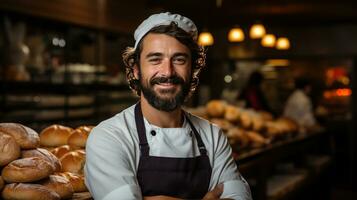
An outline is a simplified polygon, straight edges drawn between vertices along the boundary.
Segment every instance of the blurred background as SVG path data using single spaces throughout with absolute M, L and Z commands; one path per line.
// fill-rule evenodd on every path
M 352 103 L 356 101 L 357 49 L 357 2 L 352 0 L 195 0 L 137 0 L 125 1 L 103 0 L 31 0 L 0 0 L 0 121 L 20 123 L 39 131 L 52 124 L 61 124 L 72 127 L 83 125 L 95 125 L 135 103 L 138 99 L 128 87 L 121 55 L 125 47 L 134 45 L 133 32 L 142 20 L 154 13 L 167 11 L 187 16 L 197 24 L 200 34 L 199 43 L 207 48 L 207 66 L 201 74 L 199 89 L 186 105 L 188 110 L 221 126 L 229 138 L 236 159 L 242 173 L 251 185 L 254 199 L 357 199 L 356 192 L 356 106 Z M 304 79 L 311 87 L 307 96 L 311 103 L 311 111 L 314 117 L 312 124 L 307 125 L 286 115 L 286 105 L 297 86 L 297 79 Z M 253 95 L 254 103 L 250 102 L 249 87 L 252 74 L 260 73 L 258 94 Z

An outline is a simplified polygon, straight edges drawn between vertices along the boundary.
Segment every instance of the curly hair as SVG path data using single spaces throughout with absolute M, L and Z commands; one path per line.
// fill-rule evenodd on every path
M 201 70 L 205 67 L 206 63 L 206 52 L 204 48 L 200 46 L 193 40 L 191 35 L 183 30 L 184 29 L 179 28 L 175 22 L 171 22 L 171 24 L 167 25 L 162 25 L 152 28 L 146 35 L 149 33 L 156 33 L 165 34 L 171 36 L 175 38 L 190 49 L 192 57 L 192 69 L 191 74 L 192 74 L 189 92 L 187 97 L 189 97 L 193 94 L 197 87 L 199 83 L 199 77 Z M 139 97 L 141 93 L 139 80 L 135 78 L 134 73 L 134 66 L 136 65 L 140 68 L 140 54 L 142 50 L 142 39 L 135 50 L 133 47 L 127 47 L 127 48 L 122 55 L 126 70 L 126 75 L 129 86 Z

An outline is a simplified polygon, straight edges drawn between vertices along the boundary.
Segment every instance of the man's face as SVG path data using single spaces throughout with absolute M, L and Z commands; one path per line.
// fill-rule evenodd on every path
M 173 37 L 163 34 L 158 34 L 150 33 L 143 39 L 142 50 L 140 56 L 140 69 L 137 69 L 135 74 L 140 81 L 142 94 L 149 103 L 151 105 L 157 109 L 169 112 L 174 110 L 183 104 L 186 97 L 189 91 L 191 78 L 191 54 L 188 48 Z

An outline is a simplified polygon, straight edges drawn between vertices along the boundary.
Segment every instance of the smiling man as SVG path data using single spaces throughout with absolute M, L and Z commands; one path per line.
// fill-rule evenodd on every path
M 195 199 L 252 199 L 248 184 L 240 174 L 231 155 L 232 151 L 226 138 L 219 128 L 202 119 L 184 111 L 181 107 L 196 89 L 200 72 L 205 65 L 205 53 L 203 48 L 197 45 L 197 28 L 191 20 L 178 14 L 160 13 L 151 16 L 140 24 L 134 33 L 135 43 L 134 48 L 128 48 L 123 55 L 128 81 L 131 88 L 141 98 L 138 103 L 124 110 L 113 117 L 100 123 L 91 133 L 86 145 L 87 157 L 85 169 L 86 184 L 95 199 Z

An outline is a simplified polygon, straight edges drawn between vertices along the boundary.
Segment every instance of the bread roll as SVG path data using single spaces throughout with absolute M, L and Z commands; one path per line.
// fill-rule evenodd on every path
M 210 117 L 218 118 L 223 117 L 226 107 L 226 102 L 221 100 L 211 100 L 211 101 L 207 103 L 206 108 L 207 112 Z
M 54 171 L 56 172 L 60 172 L 62 167 L 60 162 L 58 158 L 53 154 L 49 151 L 45 149 L 41 148 L 36 148 L 38 149 L 29 150 L 25 150 L 21 152 L 22 154 L 22 158 L 36 157 L 40 157 L 43 158 L 49 162 L 53 168 Z
M 60 196 L 55 192 L 54 192 L 39 184 L 19 183 L 13 183 L 11 184 L 7 184 L 4 189 L 2 193 L 2 198 L 6 200 L 35 200 L 33 199 L 40 200 L 59 200 Z
M 63 145 L 61 146 L 51 150 L 51 154 L 52 153 L 59 159 L 64 155 L 69 152 L 73 150 L 69 145 Z
M 83 125 L 85 126 L 81 126 L 77 128 L 75 128 L 81 130 L 89 134 L 91 131 L 95 126 Z
M 0 131 L 4 133 L 12 136 L 20 146 L 23 149 L 33 149 L 39 147 L 40 140 L 38 134 L 32 129 L 23 125 L 15 123 L 0 123 Z
M 253 131 L 247 131 L 246 133 L 249 138 L 251 141 L 252 148 L 253 147 L 261 147 L 267 144 L 268 144 L 268 140 L 266 139 L 258 133 Z
M 41 146 L 52 147 L 56 147 L 67 144 L 67 141 L 73 130 L 72 128 L 67 127 L 60 125 L 52 125 L 41 131 L 40 136 Z
M 0 131 L 0 167 L 6 165 L 12 161 L 20 157 L 20 146 L 18 145 L 13 137 L 9 135 L 3 134 Z
M 238 143 L 240 148 L 242 148 L 246 147 L 249 143 L 250 142 L 249 138 L 246 134 L 244 130 L 240 128 L 234 127 L 235 128 L 230 128 L 227 133 L 227 137 L 235 141 L 235 143 Z
M 1 192 L 4 186 L 4 182 L 2 178 L 2 176 L 0 176 L 0 192 Z
M 62 176 L 56 175 L 50 175 L 49 178 L 44 180 L 40 182 L 40 184 L 55 192 L 59 195 L 61 199 L 68 199 L 72 198 L 74 191 L 72 185 L 68 179 Z
M 71 136 L 68 139 L 68 146 L 69 144 L 72 148 L 76 149 L 80 148 L 84 148 L 86 145 L 86 143 L 89 133 L 88 131 L 82 128 L 78 128 L 73 131 Z
M 229 105 L 227 106 L 226 107 L 224 117 L 227 120 L 233 123 L 238 122 L 240 117 L 240 109 L 234 106 Z
M 69 172 L 64 172 L 60 173 L 56 173 L 56 175 L 62 176 L 68 179 L 70 182 L 73 188 L 75 193 L 81 192 L 85 192 L 88 191 L 88 190 L 85 184 L 84 175 L 77 174 Z
M 252 122 L 251 115 L 248 111 L 244 111 L 241 113 L 240 120 L 241 126 L 246 129 L 250 129 L 252 125 Z
M 70 172 L 83 174 L 83 169 L 85 162 L 85 152 L 82 150 L 78 150 L 67 153 L 63 156 L 60 160 L 62 164 L 62 171 L 65 172 Z
M 54 172 L 54 171 L 50 163 L 42 158 L 36 157 L 32 157 L 30 158 L 26 158 L 20 159 L 13 161 L 2 169 L 2 176 L 5 181 L 9 183 L 20 182 L 31 182 L 40 180 L 47 177 Z

